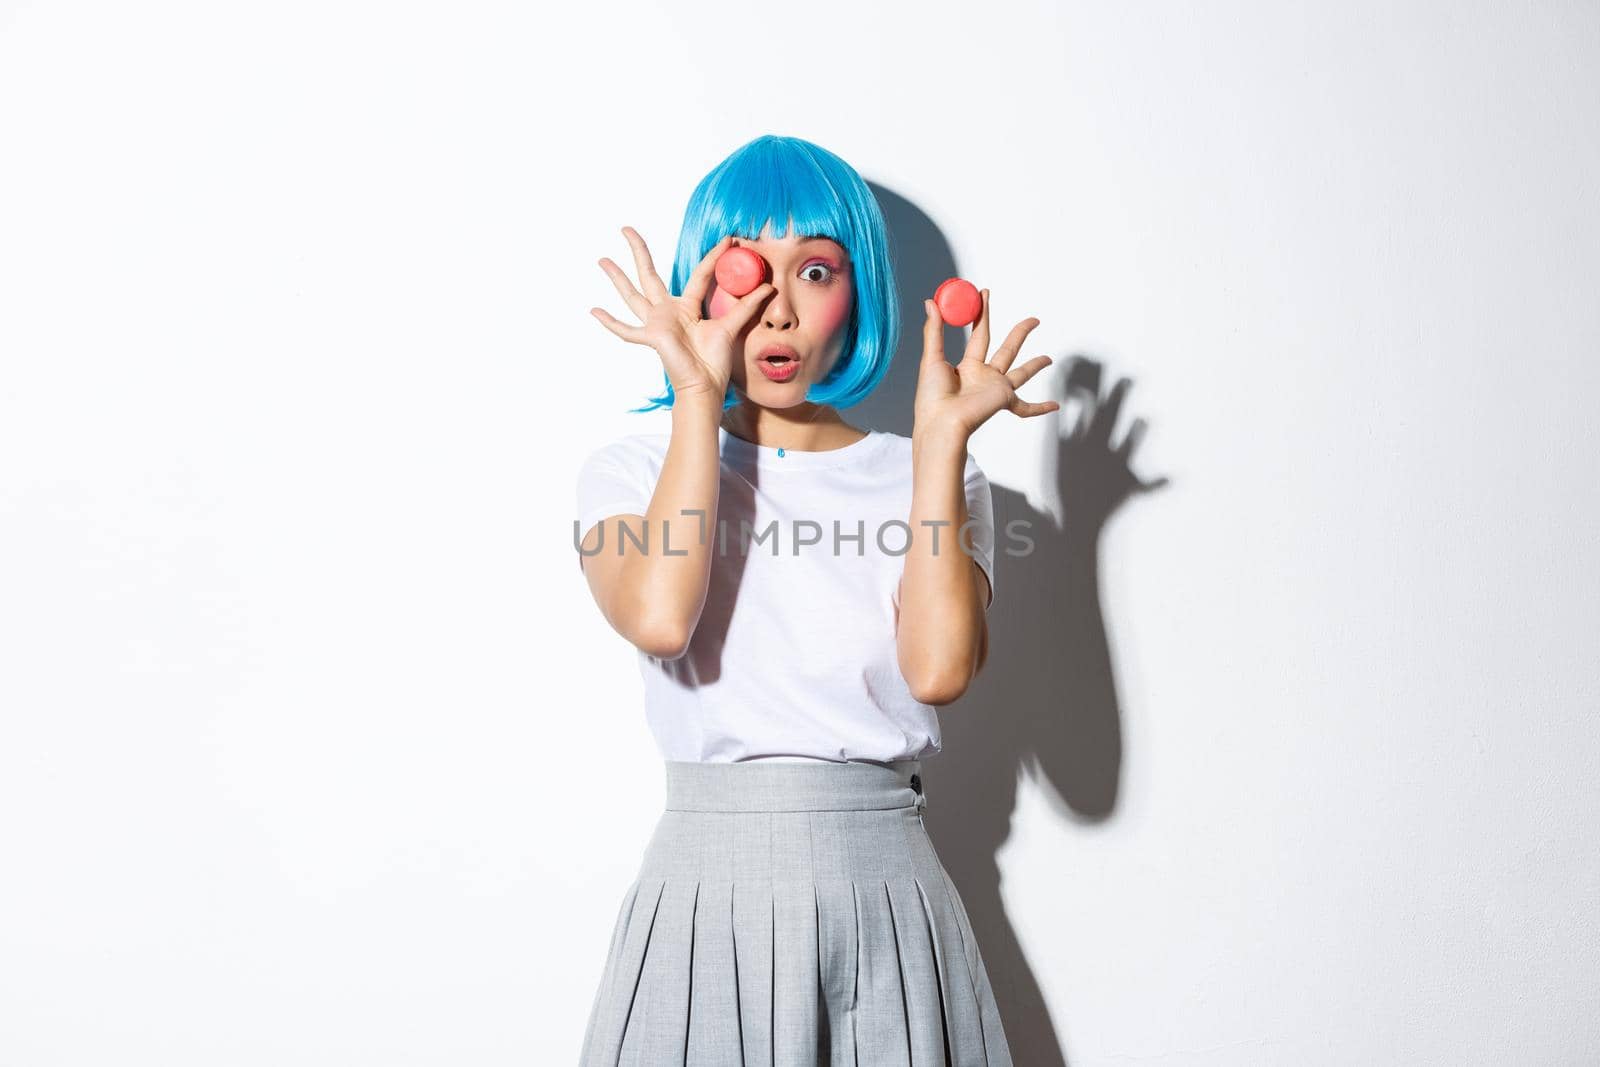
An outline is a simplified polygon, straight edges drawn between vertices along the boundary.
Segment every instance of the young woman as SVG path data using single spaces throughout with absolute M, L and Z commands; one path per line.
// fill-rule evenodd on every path
M 668 288 L 638 233 L 626 227 L 639 284 L 607 258 L 599 261 L 640 325 L 628 325 L 598 307 L 591 313 L 617 337 L 655 349 L 665 369 L 666 392 L 638 410 L 671 409 L 671 433 L 631 435 L 591 452 L 578 475 L 580 564 L 604 618 L 639 650 L 648 722 L 666 763 L 666 807 L 620 908 L 583 1044 L 581 1064 L 998 1066 L 1012 1063 L 991 986 L 964 907 L 924 829 L 921 761 L 940 750 L 936 707 L 960 697 L 986 659 L 995 536 L 988 482 L 966 449 L 970 435 L 1000 410 L 1031 418 L 1059 405 L 1021 401 L 1015 390 L 1052 361 L 1044 355 L 1011 367 L 1036 318 L 1020 322 L 990 358 L 988 292 L 961 362 L 945 361 L 939 311 L 928 301 L 911 437 L 852 427 L 838 413 L 865 398 L 885 375 L 898 343 L 897 295 L 883 215 L 866 184 L 844 160 L 807 141 L 766 135 L 739 148 L 705 177 L 690 197 Z M 738 299 L 715 284 L 716 261 L 734 245 L 759 253 L 768 280 Z

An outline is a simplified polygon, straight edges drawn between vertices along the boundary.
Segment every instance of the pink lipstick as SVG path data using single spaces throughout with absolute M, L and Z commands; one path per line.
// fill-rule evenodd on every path
M 797 351 L 790 346 L 774 344 L 764 348 L 756 359 L 762 373 L 770 380 L 776 382 L 786 382 L 794 378 L 798 373 L 800 361 Z

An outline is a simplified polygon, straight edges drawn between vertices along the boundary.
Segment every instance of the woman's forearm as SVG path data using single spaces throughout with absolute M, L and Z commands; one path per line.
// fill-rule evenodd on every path
M 648 531 L 637 531 L 643 549 L 630 541 L 618 546 L 623 558 L 619 617 L 630 620 L 638 633 L 650 634 L 654 646 L 666 653 L 662 658 L 675 658 L 686 650 L 703 609 L 709 583 L 720 482 L 719 432 L 722 406 L 681 397 L 673 405 L 671 436 L 664 463 L 645 517 Z
M 973 558 L 959 540 L 961 527 L 968 519 L 964 481 L 967 452 L 967 437 L 949 432 L 923 434 L 913 433 L 913 500 L 909 523 L 912 534 L 901 581 L 897 644 L 899 666 L 914 696 L 925 704 L 946 704 L 960 697 L 977 670 L 985 624 L 982 595 Z

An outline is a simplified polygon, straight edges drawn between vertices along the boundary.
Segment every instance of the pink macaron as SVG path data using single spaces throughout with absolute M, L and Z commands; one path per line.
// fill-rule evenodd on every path
M 761 285 L 765 277 L 766 264 L 760 255 L 745 246 L 733 246 L 720 255 L 713 271 L 718 287 L 734 297 L 744 297 Z
M 944 322 L 952 326 L 963 327 L 975 322 L 982 314 L 982 298 L 980 292 L 972 283 L 960 278 L 951 278 L 940 284 L 933 298 Z

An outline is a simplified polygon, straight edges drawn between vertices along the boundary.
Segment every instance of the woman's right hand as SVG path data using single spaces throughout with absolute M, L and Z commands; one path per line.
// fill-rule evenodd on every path
M 609 275 L 620 296 L 643 324 L 635 327 L 621 322 L 599 306 L 590 311 L 608 330 L 629 342 L 649 346 L 658 353 L 676 397 L 703 395 L 721 409 L 730 380 L 738 337 L 761 304 L 776 291 L 768 282 L 736 301 L 728 313 L 712 319 L 702 315 L 718 257 L 731 245 L 731 236 L 725 236 L 704 256 L 687 281 L 683 295 L 674 298 L 656 271 L 642 237 L 631 227 L 621 229 L 632 247 L 643 293 L 636 289 L 625 273 L 610 258 L 600 258 L 599 265 Z

